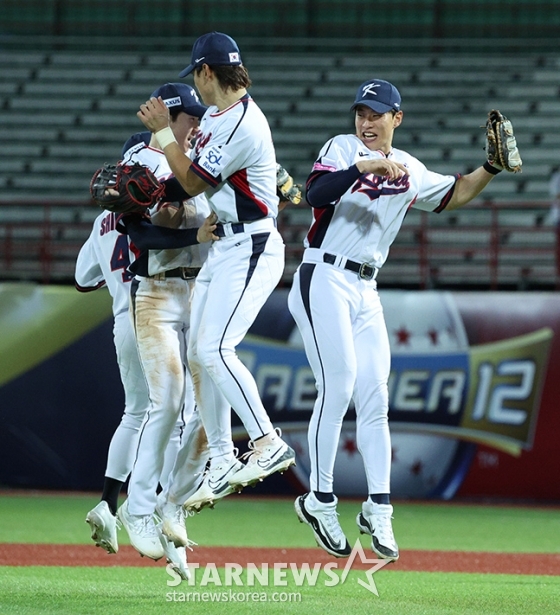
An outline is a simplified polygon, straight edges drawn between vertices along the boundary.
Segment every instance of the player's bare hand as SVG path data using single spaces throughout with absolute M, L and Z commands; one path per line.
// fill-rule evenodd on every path
M 211 241 L 215 241 L 220 240 L 218 236 L 214 234 L 215 228 L 216 230 L 217 217 L 216 213 L 212 212 L 205 220 L 202 226 L 198 229 L 197 236 L 197 241 L 200 243 L 205 243 Z
M 362 173 L 369 173 L 387 178 L 393 180 L 409 173 L 408 169 L 401 163 L 386 159 L 376 159 L 372 160 L 361 160 L 356 163 L 358 170 Z
M 146 127 L 153 133 L 154 133 L 168 126 L 169 124 L 169 112 L 161 97 L 156 98 L 151 98 L 140 106 L 140 110 L 136 113 L 138 117 Z

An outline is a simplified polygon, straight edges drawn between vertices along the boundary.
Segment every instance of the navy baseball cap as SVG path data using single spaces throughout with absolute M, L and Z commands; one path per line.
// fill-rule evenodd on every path
M 202 118 L 208 107 L 201 104 L 198 96 L 194 88 L 186 84 L 180 83 L 166 83 L 158 88 L 152 93 L 151 97 L 161 97 L 168 109 L 177 109 L 195 117 Z
M 388 82 L 380 79 L 373 79 L 363 83 L 358 89 L 355 101 L 351 109 L 352 111 L 359 105 L 364 105 L 370 108 L 377 113 L 385 113 L 389 111 L 400 111 L 401 101 L 401 97 L 399 92 L 395 86 Z
M 195 42 L 192 49 L 191 62 L 178 76 L 184 77 L 190 74 L 194 69 L 206 64 L 211 66 L 230 65 L 242 65 L 240 52 L 237 43 L 229 36 L 223 33 L 214 31 L 201 36 Z

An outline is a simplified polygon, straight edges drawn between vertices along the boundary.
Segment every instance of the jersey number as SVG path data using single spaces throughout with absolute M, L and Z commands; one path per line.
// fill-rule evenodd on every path
M 112 271 L 122 269 L 122 278 L 123 282 L 129 282 L 134 276 L 134 274 L 130 273 L 127 268 L 129 267 L 130 263 L 128 237 L 123 234 L 119 234 L 116 240 L 110 263 Z

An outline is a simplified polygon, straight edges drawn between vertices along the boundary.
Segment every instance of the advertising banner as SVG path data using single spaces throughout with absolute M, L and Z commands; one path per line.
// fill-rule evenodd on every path
M 560 499 L 560 484 L 547 478 L 560 473 L 560 453 L 556 440 L 560 425 L 557 401 L 560 390 L 560 302 L 558 293 L 402 291 L 380 290 L 391 347 L 392 359 L 389 384 L 392 449 L 392 490 L 394 497 L 411 498 L 495 497 L 546 500 Z M 72 288 L 26 284 L 0 284 L 0 440 L 0 480 L 4 485 L 98 490 L 102 482 L 108 442 L 122 415 L 124 398 L 116 364 L 109 296 L 105 290 L 83 295 Z M 314 379 L 303 349 L 302 340 L 287 308 L 287 290 L 275 290 L 237 352 L 254 375 L 266 409 L 297 453 L 297 465 L 289 477 L 288 489 L 307 489 L 309 472 L 307 428 L 316 394 Z M 349 407 L 344 421 L 335 470 L 335 491 L 342 496 L 362 496 L 367 492 L 362 461 L 356 442 L 354 407 Z M 234 415 L 234 436 L 241 451 L 245 449 L 246 433 Z

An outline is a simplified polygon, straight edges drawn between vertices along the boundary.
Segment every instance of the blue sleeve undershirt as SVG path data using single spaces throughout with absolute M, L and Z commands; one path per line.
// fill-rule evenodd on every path
M 172 202 L 182 201 L 186 199 L 192 198 L 192 195 L 188 194 L 175 176 L 170 176 L 166 181 L 161 182 L 165 187 L 164 195 L 161 199 L 165 201 Z
M 330 172 L 326 171 L 317 173 L 312 173 L 307 180 L 306 193 L 306 200 L 313 208 L 325 208 L 331 206 L 333 202 L 339 199 L 352 185 L 362 174 L 355 164 L 345 170 Z
M 141 251 L 165 249 L 176 249 L 198 244 L 197 235 L 198 229 L 175 229 L 153 225 L 148 221 L 137 216 L 124 216 L 119 222 L 117 227 L 119 231 L 128 235 L 135 246 Z

